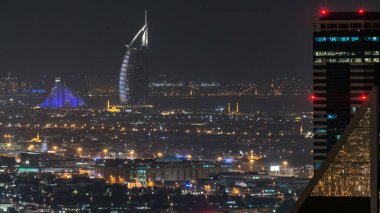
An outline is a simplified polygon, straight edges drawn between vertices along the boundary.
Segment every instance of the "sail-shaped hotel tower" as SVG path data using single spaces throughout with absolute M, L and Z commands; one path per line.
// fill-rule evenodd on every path
M 147 11 L 145 11 L 145 23 L 144 25 L 133 38 L 129 45 L 126 45 L 127 49 L 121 67 L 119 81 L 119 89 L 120 101 L 122 104 L 137 105 L 144 105 L 147 103 L 148 89 L 148 79 L 147 60 L 148 38 L 148 30 L 147 15 Z

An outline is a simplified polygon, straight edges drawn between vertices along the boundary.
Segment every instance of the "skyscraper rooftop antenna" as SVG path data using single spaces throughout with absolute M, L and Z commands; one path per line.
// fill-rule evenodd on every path
M 131 42 L 129 46 L 132 46 L 133 44 L 140 35 L 141 37 L 141 46 L 148 47 L 148 30 L 147 15 L 147 11 L 145 11 L 145 23 L 144 25 L 138 32 L 134 37 Z
M 148 12 L 149 11 L 145 10 L 145 29 L 142 40 L 143 44 L 142 45 L 146 47 L 148 47 Z
M 147 15 L 148 11 L 146 9 L 145 11 L 145 24 L 147 27 Z

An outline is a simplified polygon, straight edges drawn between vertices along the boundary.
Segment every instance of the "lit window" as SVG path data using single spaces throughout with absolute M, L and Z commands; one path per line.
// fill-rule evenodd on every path
M 372 62 L 372 59 L 370 58 L 364 58 L 364 62 L 368 63 Z
M 359 51 L 351 51 L 351 56 L 360 56 L 361 54 L 361 52 Z
M 364 37 L 364 40 L 367 41 L 377 42 L 380 41 L 380 37 L 375 36 L 373 37 Z
M 315 133 L 325 133 L 328 131 L 326 129 L 318 128 L 316 130 L 315 128 Z
M 320 168 L 321 164 L 320 162 L 315 162 L 314 165 L 315 169 L 316 169 Z
M 318 42 L 326 42 L 327 41 L 326 37 L 315 37 L 315 41 Z
M 380 51 L 372 51 L 372 55 L 380 55 Z
M 327 60 L 327 62 L 332 63 L 337 63 L 337 60 L 335 58 L 331 58 Z
M 338 63 L 350 63 L 350 59 L 348 58 L 339 58 L 338 61 Z
M 327 52 L 326 54 L 326 51 L 315 51 L 315 56 L 326 56 Z
M 348 52 L 338 52 L 338 55 L 341 56 L 348 56 L 351 54 Z
M 351 37 L 351 41 L 354 42 L 359 41 L 359 37 Z
M 339 140 L 341 137 L 341 135 L 336 135 L 336 139 Z
M 327 119 L 329 120 L 333 120 L 337 118 L 337 115 L 335 114 L 327 114 Z
M 380 58 L 373 58 L 373 62 L 380 62 Z

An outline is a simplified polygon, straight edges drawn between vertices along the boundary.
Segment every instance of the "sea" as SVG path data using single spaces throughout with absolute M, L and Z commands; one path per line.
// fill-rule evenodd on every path
M 312 104 L 307 96 L 297 95 L 290 96 L 237 96 L 231 97 L 225 96 L 179 97 L 150 97 L 150 103 L 159 109 L 167 110 L 176 109 L 203 110 L 213 110 L 224 106 L 225 110 L 230 102 L 231 110 L 235 110 L 238 103 L 239 107 L 239 111 L 245 113 L 256 113 L 257 111 L 271 113 L 293 113 L 308 112 L 312 111 Z M 97 108 L 106 107 L 107 100 L 109 99 L 112 105 L 118 105 L 118 97 L 115 96 L 111 97 L 83 97 L 89 106 Z

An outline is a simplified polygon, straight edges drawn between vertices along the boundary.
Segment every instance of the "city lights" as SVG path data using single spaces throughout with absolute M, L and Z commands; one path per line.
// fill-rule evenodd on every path
M 371 8 L 357 8 L 346 13 L 341 10 L 353 6 L 342 2 L 305 9 L 302 4 L 278 10 L 279 2 L 227 1 L 203 1 L 201 5 L 170 0 L 158 4 L 117 1 L 112 3 L 87 2 L 77 1 L 75 7 L 67 2 L 46 4 L 37 1 L 27 5 L 10 1 L 3 5 L 1 22 L 3 43 L 1 49 L 0 78 L 0 212 L 246 212 L 377 212 L 379 205 L 378 149 L 379 141 L 378 93 L 380 66 L 380 13 Z M 273 13 L 251 12 L 255 8 L 268 8 Z M 144 8 L 152 9 L 152 13 L 144 12 Z

